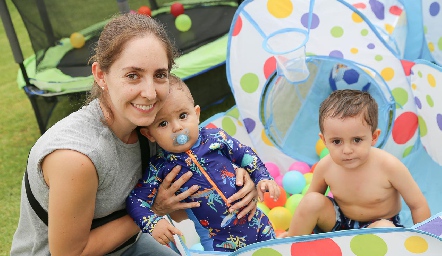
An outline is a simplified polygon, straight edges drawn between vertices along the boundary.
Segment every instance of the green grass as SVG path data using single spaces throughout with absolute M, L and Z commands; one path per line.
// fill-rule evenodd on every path
M 0 101 L 0 210 L 0 251 L 0 255 L 9 255 L 13 235 L 18 224 L 21 184 L 23 175 L 26 165 L 28 152 L 40 135 L 38 127 L 32 107 L 25 93 L 18 88 L 16 81 L 17 74 L 19 67 L 15 62 L 11 49 L 2 24 L 0 26 L 0 87 L 2 94 Z M 22 48 L 24 57 L 27 58 L 33 54 L 31 45 L 25 28 L 17 11 L 11 2 L 7 0 L 7 4 Z M 226 102 L 217 107 L 213 107 L 204 112 L 203 119 L 219 112 L 224 111 L 234 104 L 233 98 L 229 98 Z
M 19 67 L 15 62 L 2 24 L 0 27 L 0 87 L 2 94 L 0 102 L 0 177 L 0 216 L 2 225 L 0 225 L 0 255 L 9 255 L 10 248 L 13 235 L 18 222 L 20 197 L 21 183 L 22 177 L 26 166 L 27 156 L 29 151 L 33 144 L 39 136 L 39 130 L 33 112 L 31 105 L 24 92 L 18 89 L 16 81 L 17 74 Z M 29 39 L 26 31 L 17 12 L 9 0 L 7 2 L 11 15 L 11 17 L 18 33 L 18 37 L 24 52 L 24 56 L 27 57 L 33 54 Z

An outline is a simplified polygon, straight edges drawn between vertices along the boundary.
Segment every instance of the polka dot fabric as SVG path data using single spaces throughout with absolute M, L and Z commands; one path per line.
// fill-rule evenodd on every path
M 442 2 L 433 0 L 421 0 L 422 4 L 422 14 L 424 27 L 425 47 L 427 47 L 433 59 L 437 64 L 442 65 L 442 28 L 440 25 L 442 22 L 442 12 L 441 8 Z

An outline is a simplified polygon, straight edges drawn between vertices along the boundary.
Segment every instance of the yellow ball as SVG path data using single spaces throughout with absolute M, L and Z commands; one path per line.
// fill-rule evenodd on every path
M 290 223 L 292 218 L 292 214 L 289 209 L 286 208 L 281 206 L 278 206 L 271 209 L 268 214 L 268 217 L 273 226 L 275 230 L 286 230 L 290 227 Z
M 70 41 L 71 45 L 75 48 L 80 48 L 84 46 L 85 44 L 85 37 L 81 34 L 77 32 L 75 32 L 70 35 Z
M 323 149 L 326 147 L 324 143 L 321 139 L 318 139 L 317 143 L 316 141 L 316 145 L 315 147 L 317 155 L 319 156 Z

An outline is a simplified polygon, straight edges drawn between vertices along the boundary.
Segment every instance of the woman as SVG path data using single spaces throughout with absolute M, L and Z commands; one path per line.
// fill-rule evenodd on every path
M 175 255 L 173 251 L 157 242 L 147 235 L 141 234 L 139 229 L 132 219 L 125 213 L 125 199 L 141 176 L 141 161 L 140 144 L 137 133 L 137 127 L 150 125 L 169 94 L 169 81 L 172 77 L 170 72 L 174 64 L 175 51 L 163 27 L 152 19 L 141 15 L 127 14 L 112 19 L 105 27 L 97 43 L 93 59 L 92 72 L 95 80 L 91 93 L 91 100 L 86 106 L 57 123 L 40 137 L 31 150 L 28 159 L 27 171 L 23 181 L 19 224 L 12 243 L 11 255 L 101 255 L 111 253 L 115 255 Z M 180 203 L 181 200 L 195 192 L 196 187 L 175 197 L 175 193 L 191 174 L 172 183 L 180 167 L 176 167 L 160 188 L 153 209 L 158 214 L 167 214 L 178 210 L 199 206 L 194 203 Z M 253 201 L 257 194 L 250 177 L 241 170 L 237 173 L 239 181 L 245 180 L 244 188 L 230 200 L 243 199 L 232 207 L 242 210 L 243 215 L 249 211 L 255 211 L 256 205 Z

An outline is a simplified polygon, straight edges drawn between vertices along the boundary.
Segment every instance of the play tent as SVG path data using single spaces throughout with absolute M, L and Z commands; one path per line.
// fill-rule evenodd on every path
M 247 246 L 230 255 L 416 255 L 437 255 L 442 249 L 441 237 L 442 227 L 440 219 L 442 186 L 442 152 L 440 148 L 442 140 L 442 69 L 438 66 L 441 34 L 434 20 L 439 18 L 439 3 L 435 1 L 422 1 L 366 0 L 355 1 L 333 0 L 255 0 L 242 3 L 234 16 L 228 39 L 227 66 L 228 80 L 235 98 L 236 106 L 227 112 L 217 114 L 202 124 L 209 127 L 221 127 L 244 143 L 251 145 L 264 161 L 277 164 L 284 174 L 292 163 L 301 161 L 312 165 L 320 159 L 315 149 L 319 134 L 318 119 L 319 105 L 332 91 L 349 88 L 368 91 L 379 103 L 379 127 L 383 133 L 376 146 L 394 154 L 405 164 L 427 198 L 433 217 L 423 223 L 413 225 L 409 210 L 404 202 L 400 215 L 405 228 L 367 229 L 336 232 L 273 240 Z M 211 255 L 207 252 L 187 250 L 187 255 Z
M 143 6 L 150 6 L 152 16 L 165 25 L 170 37 L 178 49 L 181 56 L 177 60 L 177 66 L 172 72 L 186 81 L 195 97 L 196 102 L 204 109 L 232 95 L 225 74 L 225 66 L 227 39 L 230 23 L 238 5 L 238 0 L 186 0 L 182 1 L 152 0 L 148 1 L 132 0 L 105 1 L 101 0 L 85 2 L 68 0 L 64 1 L 47 0 L 25 1 L 12 0 L 22 19 L 28 33 L 35 54 L 26 59 L 23 58 L 13 25 L 9 15 L 5 0 L 0 0 L 0 14 L 13 50 L 15 61 L 21 66 L 17 79 L 19 88 L 24 90 L 32 105 L 41 133 L 57 121 L 80 107 L 93 82 L 89 60 L 93 53 L 93 47 L 108 19 L 117 14 L 136 11 Z M 170 11 L 170 7 L 173 2 L 181 2 L 184 6 L 184 13 L 189 16 L 192 23 L 190 29 L 184 32 L 179 31 L 175 25 L 175 18 Z M 74 44 L 82 40 L 86 43 L 81 47 L 73 47 L 70 37 L 74 32 L 82 34 L 84 39 L 74 39 Z

